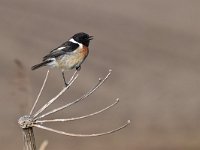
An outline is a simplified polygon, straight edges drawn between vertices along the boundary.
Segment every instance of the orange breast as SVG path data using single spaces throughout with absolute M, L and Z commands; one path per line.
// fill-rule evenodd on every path
M 88 47 L 84 46 L 83 47 L 81 51 L 81 54 L 82 52 L 85 57 L 88 55 L 89 51 Z

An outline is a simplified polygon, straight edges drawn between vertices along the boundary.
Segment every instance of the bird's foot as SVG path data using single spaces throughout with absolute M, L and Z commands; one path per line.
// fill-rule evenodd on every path
M 69 84 L 65 82 L 65 86 L 66 88 Z
M 77 66 L 76 69 L 78 71 L 82 70 L 81 69 L 81 66 Z

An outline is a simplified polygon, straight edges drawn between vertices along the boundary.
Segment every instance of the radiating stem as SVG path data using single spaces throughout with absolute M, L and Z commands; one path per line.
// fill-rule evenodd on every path
M 128 120 L 127 123 L 115 129 L 105 132 L 100 133 L 88 134 L 79 134 L 69 133 L 62 131 L 54 129 L 40 125 L 36 124 L 34 126 L 39 128 L 53 132 L 60 134 L 66 135 L 66 136 L 81 137 L 93 137 L 105 135 L 113 133 L 120 130 L 124 128 L 129 124 L 130 124 L 130 120 Z
M 81 97 L 74 101 L 65 105 L 55 109 L 40 116 L 34 119 L 37 120 L 49 115 L 62 110 L 76 103 L 77 103 L 82 100 L 86 98 L 93 93 L 96 89 L 100 87 L 109 76 L 111 74 L 111 70 L 109 70 L 109 72 L 103 80 L 100 78 L 98 83 L 90 90 L 88 91 L 90 92 L 88 92 Z
M 45 78 L 43 82 L 43 84 L 36 99 L 34 104 L 30 112 L 30 115 L 32 115 L 33 111 L 34 110 L 37 103 L 43 90 L 47 80 L 49 72 L 49 69 L 46 74 Z
M 73 121 L 86 118 L 99 114 L 109 109 L 115 105 L 119 102 L 119 99 L 116 99 L 116 101 L 110 105 L 100 110 L 90 114 L 78 117 L 63 119 L 59 119 L 45 120 L 37 120 L 36 123 L 41 123 L 56 122 L 60 122 Z
M 78 77 L 78 73 L 71 81 L 68 85 L 68 86 L 63 88 L 63 90 L 62 90 L 53 98 L 48 102 L 40 109 L 34 114 L 34 118 L 38 116 L 40 114 L 50 105 L 56 100 L 58 99 L 58 97 L 62 95 L 71 85 L 76 79 Z

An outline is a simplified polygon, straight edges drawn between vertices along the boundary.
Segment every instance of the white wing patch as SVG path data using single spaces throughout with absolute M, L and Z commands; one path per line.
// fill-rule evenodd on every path
M 67 47 L 60 47 L 56 50 L 61 50 Z
M 69 41 L 73 43 L 77 44 L 82 48 L 83 48 L 83 44 L 80 43 L 76 41 L 75 41 L 72 37 Z
M 69 41 L 73 43 L 80 44 L 80 43 L 76 41 L 75 41 L 72 37 Z

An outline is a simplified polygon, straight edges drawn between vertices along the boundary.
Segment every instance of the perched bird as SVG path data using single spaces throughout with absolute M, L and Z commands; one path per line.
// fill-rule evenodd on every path
M 93 36 L 89 36 L 87 33 L 81 32 L 74 35 L 67 41 L 51 51 L 50 52 L 50 53 L 43 57 L 43 61 L 40 63 L 36 65 L 32 66 L 32 68 L 30 69 L 34 70 L 44 66 L 49 66 L 52 68 L 56 67 L 61 69 L 63 78 L 64 80 L 65 86 L 67 86 L 64 73 L 65 70 L 70 70 L 75 68 L 78 72 L 80 70 L 81 66 L 85 59 L 88 55 L 89 51 L 89 44 L 90 42 L 93 38 Z

